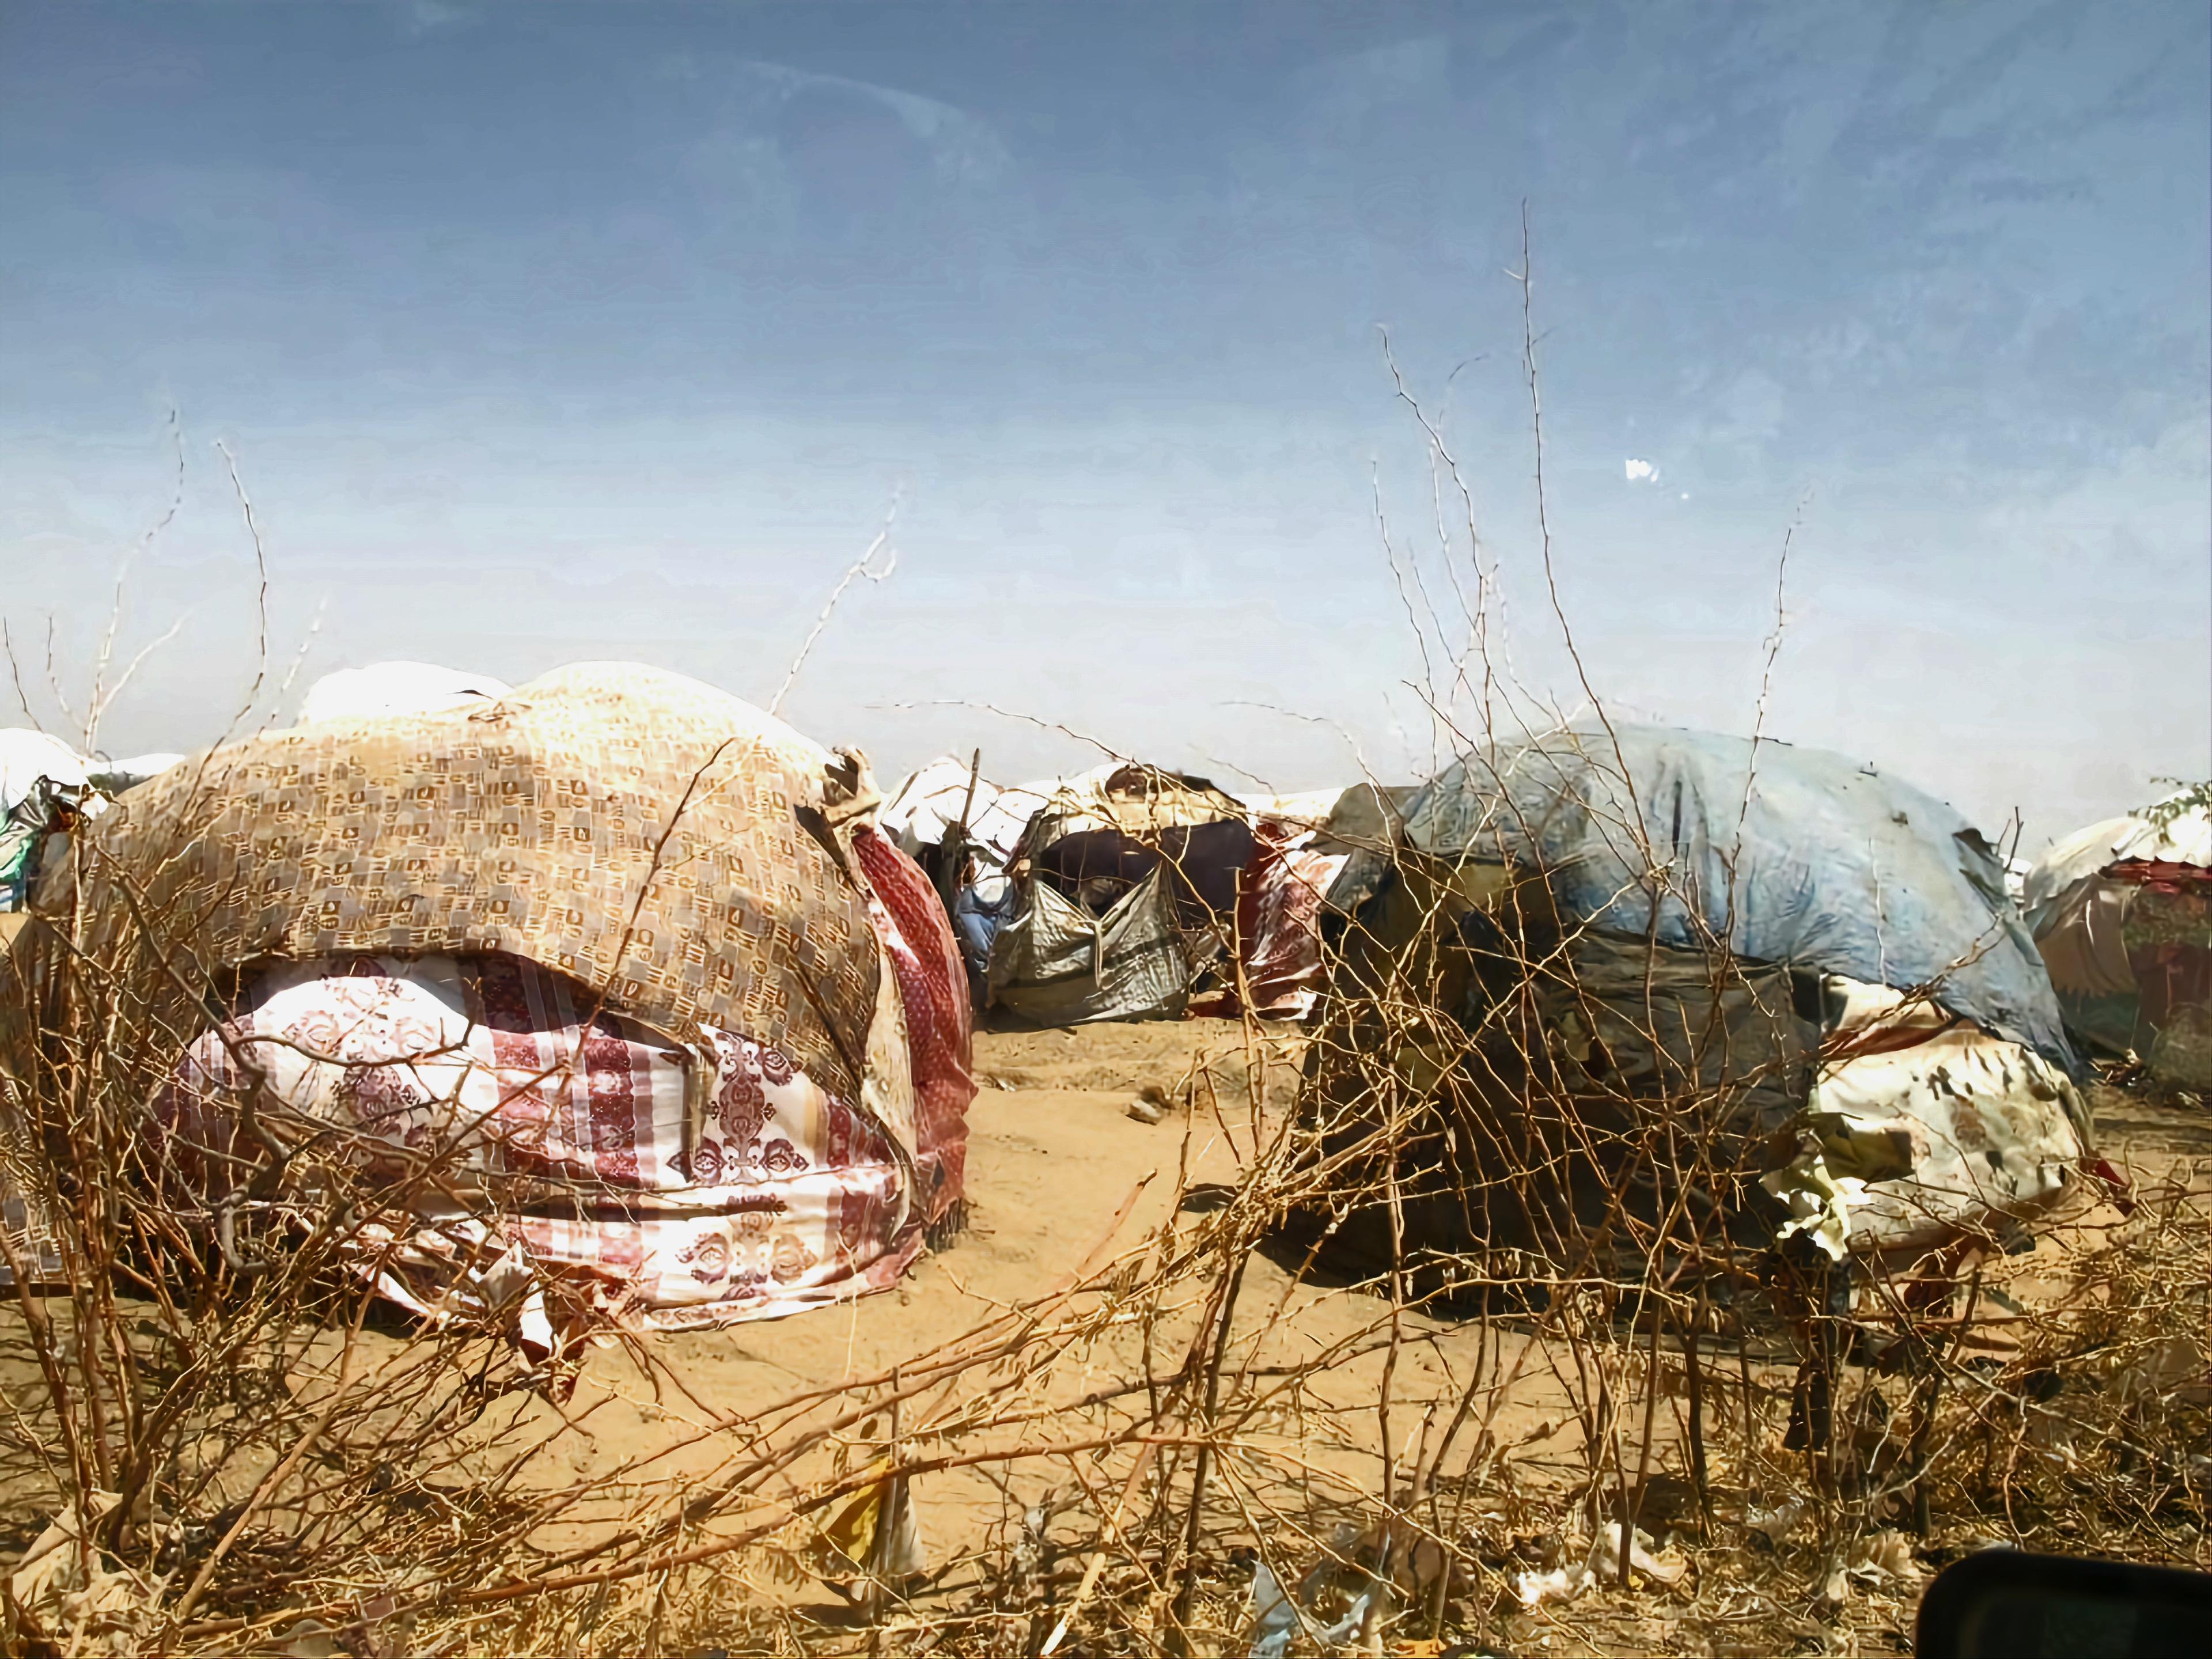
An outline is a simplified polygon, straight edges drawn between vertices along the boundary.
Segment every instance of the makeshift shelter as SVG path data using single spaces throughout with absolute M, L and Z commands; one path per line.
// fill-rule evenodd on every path
M 337 717 L 220 749 L 131 792 L 40 890 L 40 909 L 87 917 L 78 951 L 125 953 L 135 917 L 189 917 L 194 954 L 216 976 L 205 988 L 149 977 L 149 1027 L 192 1031 L 161 1109 L 165 1159 L 185 1207 L 208 1202 L 204 1175 L 238 1152 L 241 1102 L 250 1093 L 302 1126 L 337 1125 L 405 1201 L 363 1233 L 361 1260 L 384 1293 L 425 1314 L 495 1315 L 541 1346 L 604 1318 L 659 1329 L 780 1316 L 890 1285 L 961 1198 L 969 1077 L 968 1011 L 944 914 L 924 877 L 872 823 L 878 797 L 858 755 L 826 751 L 757 708 L 684 678 L 630 665 L 579 665 L 434 712 Z M 198 1009 L 228 985 L 228 1018 L 210 1027 Z M 435 1182 L 399 1181 L 427 1159 L 446 1161 Z
M 96 817 L 107 805 L 91 773 L 98 763 L 87 760 L 65 741 L 35 729 L 0 729 L 0 913 L 20 912 L 42 862 L 51 856 L 50 842 L 62 836 L 81 818 Z
M 878 823 L 923 870 L 945 902 L 966 969 L 971 1006 L 980 1010 L 988 1002 L 988 967 L 997 933 L 1018 907 L 1018 896 L 1006 872 L 1031 816 L 1050 799 L 1057 783 L 1003 787 L 981 776 L 980 752 L 965 763 L 943 756 L 908 776 L 878 813 Z
M 1024 797 L 1043 794 L 1007 865 L 1012 884 L 994 931 L 987 983 L 989 1001 L 1041 1024 L 1204 1014 L 1298 1019 L 1310 1012 L 1322 977 L 1319 925 L 1322 898 L 1354 847 L 1385 844 L 1405 793 L 1365 785 L 1289 797 L 1233 796 L 1206 781 L 1137 763 L 1113 764 L 1049 786 L 1027 786 Z
M 2187 1088 L 2212 1088 L 2212 785 L 2199 785 L 2123 817 L 2090 826 L 2056 843 L 2029 872 L 2022 895 L 2027 917 L 2071 1031 L 2087 1048 L 2113 1055 L 2140 1054 L 2155 1076 Z
M 1057 784 L 1000 786 L 980 775 L 980 756 L 965 762 L 941 756 L 908 776 L 886 802 L 878 815 L 878 827 L 933 876 L 952 854 L 966 854 L 972 867 L 963 873 L 971 879 L 975 866 L 1002 871 L 1010 861 L 1031 816 L 1048 801 Z M 948 878 L 964 872 L 947 871 Z
M 1129 763 L 1108 766 L 1056 784 L 1048 801 L 1031 816 L 1011 864 L 1019 908 L 995 933 L 987 975 L 991 1002 L 1038 1024 L 1066 1025 L 1102 1020 L 1181 1017 L 1189 1000 L 1194 951 L 1206 951 L 1211 921 L 1234 906 L 1237 872 L 1252 856 L 1252 832 L 1239 803 L 1206 781 Z
M 1907 1258 L 1993 1233 L 2047 1209 L 2075 1180 L 2090 1144 L 2081 1061 L 2064 1033 L 2051 986 L 1988 842 L 1952 808 L 1844 756 L 1698 732 L 1632 726 L 1564 733 L 1453 765 L 1411 801 L 1395 849 L 1354 854 L 1329 896 L 1340 915 L 1329 1042 L 1315 1048 L 1312 1105 L 1350 1120 L 1382 1067 L 1400 1088 L 1444 1100 L 1449 1124 L 1413 1204 L 1427 1237 L 1539 1247 L 1606 1221 L 1624 1192 L 1651 1214 L 1722 1212 L 1750 1239 L 1803 1233 L 1826 1255 Z M 1698 1140 L 1697 1158 L 1651 1135 L 1670 1122 Z

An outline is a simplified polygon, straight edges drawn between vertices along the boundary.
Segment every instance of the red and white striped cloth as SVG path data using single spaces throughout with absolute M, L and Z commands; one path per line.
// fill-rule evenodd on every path
M 1279 824 L 1263 821 L 1255 831 L 1254 857 L 1239 872 L 1236 913 L 1236 935 L 1252 1013 L 1273 1019 L 1302 1019 L 1311 1011 L 1324 979 L 1320 928 L 1323 898 L 1349 855 L 1312 851 L 1310 835 L 1293 836 Z M 1235 1018 L 1243 1006 L 1233 984 L 1193 1007 L 1193 1013 Z

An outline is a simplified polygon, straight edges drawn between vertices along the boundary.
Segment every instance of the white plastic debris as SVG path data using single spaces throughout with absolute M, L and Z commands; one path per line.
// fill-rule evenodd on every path
M 1689 1564 L 1675 1553 L 1654 1553 L 1651 1537 L 1638 1528 L 1630 1543 L 1629 1558 L 1631 1571 L 1658 1583 L 1670 1585 L 1680 1581 L 1687 1572 Z M 1593 1544 L 1586 1565 L 1599 1577 L 1618 1573 L 1621 1553 L 1622 1529 L 1620 1522 L 1608 1522 Z
M 1903 1585 L 1917 1582 L 1922 1570 L 1911 1553 L 1910 1543 L 1902 1533 L 1887 1529 L 1859 1539 L 1830 1567 L 1821 1588 L 1819 1599 L 1833 1607 L 1847 1601 L 1852 1581 L 1875 1586 L 1893 1581 Z
M 1854 1176 L 1831 1176 L 1822 1153 L 1811 1151 L 1787 1167 L 1762 1176 L 1761 1186 L 1788 1206 L 1791 1215 L 1776 1232 L 1778 1243 L 1800 1232 L 1806 1234 L 1833 1261 L 1841 1261 L 1848 1253 L 1852 1205 L 1863 1201 L 1868 1183 Z
M 1571 1600 L 1592 1582 L 1587 1565 L 1577 1564 L 1571 1567 L 1556 1568 L 1546 1572 L 1523 1571 L 1515 1576 L 1515 1594 L 1524 1609 L 1532 1610 L 1549 1601 Z
M 12 811 L 42 781 L 81 791 L 89 784 L 88 763 L 68 743 L 48 733 L 27 728 L 0 729 L 0 816 Z
M 1303 1624 L 1309 1625 L 1316 1641 L 1325 1650 L 1351 1641 L 1364 1624 L 1376 1592 L 1371 1586 L 1355 1598 L 1341 1619 L 1324 1627 L 1302 1618 L 1296 1604 L 1263 1561 L 1255 1565 L 1253 1589 L 1256 1618 L 1248 1659 L 1286 1659 L 1289 1648 Z
M 362 669 L 337 671 L 313 683 L 306 694 L 297 723 L 307 726 L 345 720 L 380 718 L 437 712 L 486 704 L 507 694 L 512 688 L 493 677 L 411 662 L 387 662 Z
M 1583 1560 L 1545 1572 L 1525 1571 L 1516 1576 L 1515 1590 L 1524 1608 L 1532 1609 L 1548 1601 L 1571 1600 L 1595 1583 L 1616 1577 L 1620 1566 L 1622 1526 L 1615 1521 L 1602 1528 Z M 1630 1542 L 1630 1571 L 1654 1583 L 1670 1586 L 1681 1581 L 1688 1571 L 1688 1562 L 1674 1553 L 1655 1553 L 1652 1539 L 1639 1528 Z
M 1807 1507 L 1802 1498 L 1792 1497 L 1771 1510 L 1752 1510 L 1747 1516 L 1746 1529 L 1764 1534 L 1771 1545 L 1778 1547 L 1790 1540 L 1802 1528 L 1807 1517 Z
M 1265 1561 L 1256 1564 L 1252 1589 L 1256 1620 L 1248 1659 L 1283 1659 L 1299 1626 L 1295 1607 Z
M 1851 1577 L 1875 1583 L 1893 1578 L 1909 1583 L 1917 1581 L 1922 1571 L 1911 1553 L 1910 1544 L 1903 1532 L 1886 1529 L 1859 1540 L 1847 1557 L 1843 1570 Z

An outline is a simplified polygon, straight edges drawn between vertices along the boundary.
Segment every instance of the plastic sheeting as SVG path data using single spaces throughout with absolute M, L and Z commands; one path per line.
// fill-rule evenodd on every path
M 1056 784 L 1049 800 L 1032 817 L 1015 853 L 1023 908 L 994 940 L 988 988 L 994 1003 L 1038 1024 L 1060 1026 L 1103 1020 L 1181 1017 L 1189 1005 L 1192 957 L 1178 932 L 1178 921 L 1195 931 L 1235 905 L 1240 872 L 1252 857 L 1253 836 L 1247 813 L 1237 800 L 1204 781 L 1129 762 L 1108 765 Z
M 956 825 L 962 825 L 968 844 L 1000 868 L 1006 864 L 1034 813 L 1046 804 L 1056 784 L 1001 787 L 975 774 L 970 764 L 946 756 L 933 761 L 907 778 L 878 814 L 878 824 L 910 857 L 918 857 L 924 848 L 941 844 Z
M 1868 766 L 1830 752 L 1670 728 L 1626 726 L 1605 732 L 1564 732 L 1496 758 L 1460 762 L 1427 785 L 1407 809 L 1407 841 L 1428 854 L 1543 867 L 1562 918 L 1680 948 L 1724 940 L 1736 956 L 1905 989 L 1928 985 L 1940 1005 L 2037 1052 L 2079 1080 L 2084 1068 L 2064 1030 L 2044 962 L 2006 891 L 2003 866 L 1984 838 L 1953 808 Z
M 1121 897 L 1103 916 L 1094 917 L 1042 882 L 1030 883 L 1024 912 L 1000 930 L 993 944 L 988 981 L 996 1003 L 1024 1019 L 1046 1026 L 1181 1016 L 1187 1006 L 1189 969 L 1174 925 L 1172 905 L 1157 869 Z
M 2069 1029 L 2086 1045 L 2117 1054 L 2140 1051 L 2160 1077 L 2193 1088 L 2212 1085 L 2212 806 L 2201 787 L 2167 797 L 2132 814 L 2094 824 L 2055 843 L 2028 874 L 2024 895 L 2027 920 L 2057 990 Z
M 297 722 L 303 726 L 341 720 L 444 712 L 494 701 L 508 694 L 512 688 L 493 677 L 411 662 L 388 662 L 362 669 L 337 671 L 318 680 L 307 689 Z
M 2141 990 L 2126 943 L 2127 924 L 2138 890 L 2132 884 L 2092 874 L 2035 906 L 2031 922 L 2070 1032 L 2089 1049 L 2124 1055 L 2140 1038 Z
M 1800 1127 L 1800 1156 L 1763 1182 L 1793 1212 L 1781 1236 L 1802 1231 L 1836 1261 L 1849 1254 L 1905 1254 L 1937 1247 L 1966 1231 L 1988 1231 L 1997 1216 L 2024 1221 L 2048 1209 L 2066 1192 L 2087 1146 L 2077 1096 L 2063 1074 L 2037 1054 L 1887 988 L 1832 978 L 1826 989 L 1840 1004 Z
M 84 788 L 89 782 L 88 763 L 68 742 L 42 732 L 24 728 L 0 729 L 0 816 L 10 813 L 25 800 L 41 780 L 75 788 Z
M 2026 880 L 2022 902 L 2039 936 L 2044 930 L 2039 909 L 2063 896 L 2077 883 L 2101 873 L 2115 862 L 2132 860 L 2178 863 L 2212 868 L 2212 808 L 2195 799 L 2201 791 L 2185 791 L 2131 814 L 2098 823 L 2057 842 L 2036 863 Z
M 1215 929 L 1232 927 L 1253 1012 L 1271 1018 L 1300 1018 L 1311 1009 L 1322 977 L 1319 921 L 1324 896 L 1353 847 L 1387 845 L 1396 826 L 1399 798 L 1412 793 L 1365 784 L 1292 796 L 1232 796 L 1204 780 L 1126 763 L 1027 791 L 1047 794 L 1018 845 L 1030 937 L 1002 933 L 989 979 L 998 1002 L 1047 1024 L 1181 1012 L 1231 1015 L 1241 1006 L 1237 978 L 1227 975 L 1197 1003 L 1188 1001 L 1191 969 L 1206 967 Z M 1166 905 L 1170 936 L 1155 937 L 1149 924 L 1113 921 L 1130 897 L 1155 888 Z M 1076 960 L 1087 950 L 1096 960 L 1083 973 L 1099 991 L 1079 991 Z M 1171 997 L 1160 976 L 1168 963 L 1179 964 L 1183 981 Z M 1132 939 L 1151 959 L 1131 965 L 1115 958 Z M 1120 897 L 1095 935 L 1088 916 L 1109 909 L 1109 895 Z M 1031 977 L 1039 972 L 1054 984 L 1048 991 Z
M 1612 1090 L 1665 1099 L 1696 1091 L 1718 1092 L 1729 1101 L 1727 1117 L 1762 1135 L 1781 1128 L 1802 1106 L 1820 1032 L 1795 1014 L 1790 975 L 1779 967 L 1740 964 L 1736 973 L 1717 976 L 1704 955 L 1593 932 L 1571 941 L 1563 951 L 1563 969 L 1540 970 L 1534 976 L 1537 997 L 1565 1076 L 1595 1098 Z

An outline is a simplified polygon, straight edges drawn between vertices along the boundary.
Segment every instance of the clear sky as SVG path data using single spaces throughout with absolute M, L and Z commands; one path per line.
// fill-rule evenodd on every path
M 1395 394 L 1379 329 L 1462 463 L 1499 598 L 1492 657 L 1537 693 L 1579 701 L 1542 579 L 1519 284 L 1522 203 L 1533 230 L 1547 497 L 1558 586 L 1592 685 L 1627 713 L 1741 731 L 1753 720 L 1784 538 L 1792 534 L 1766 730 L 1872 758 L 1997 826 L 2016 805 L 2041 842 L 2212 767 L 2212 19 L 2203 0 L 2066 3 L 1091 5 L 40 5 L 0 0 L 0 573 L 32 702 L 53 720 L 42 635 L 53 615 L 62 690 L 77 708 L 122 557 L 163 517 L 174 489 L 168 410 L 182 422 L 184 506 L 137 559 L 118 641 L 125 656 L 185 618 L 114 706 L 100 740 L 112 753 L 210 741 L 253 678 L 256 578 L 217 440 L 233 451 L 267 541 L 276 673 L 409 657 L 518 678 L 580 657 L 657 661 L 765 702 L 839 574 L 897 504 L 893 576 L 850 590 L 785 708 L 822 741 L 860 743 L 885 773 L 979 743 L 1002 778 L 1085 763 L 1081 747 L 986 703 L 1247 787 L 1419 775 L 1434 744 L 1402 589 L 1449 612 L 1474 577 L 1456 507 L 1440 546 L 1425 436 Z

